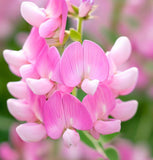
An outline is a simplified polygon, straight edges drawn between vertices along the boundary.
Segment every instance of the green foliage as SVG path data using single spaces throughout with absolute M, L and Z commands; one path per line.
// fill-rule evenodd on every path
M 71 28 L 70 31 L 70 37 L 73 41 L 77 41 L 82 42 L 81 35 L 79 32 Z
M 106 149 L 105 148 L 105 152 L 109 159 L 110 160 L 119 160 L 118 152 L 116 151 L 117 150 L 111 147 Z

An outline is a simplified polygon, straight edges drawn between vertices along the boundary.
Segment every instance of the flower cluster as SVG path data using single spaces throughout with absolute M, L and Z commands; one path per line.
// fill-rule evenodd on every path
M 31 2 L 23 2 L 21 6 L 21 11 L 23 16 L 30 24 L 34 26 L 23 47 L 20 51 L 4 50 L 4 57 L 10 68 L 13 73 L 21 77 L 21 80 L 17 82 L 9 82 L 7 86 L 9 91 L 15 98 L 7 101 L 9 111 L 18 120 L 27 122 L 18 126 L 16 130 L 18 134 L 24 141 L 33 142 L 39 141 L 48 136 L 53 139 L 59 139 L 63 134 L 64 143 L 68 146 L 75 145 L 79 142 L 80 138 L 79 134 L 76 130 L 84 130 L 89 132 L 94 138 L 98 139 L 100 134 L 109 134 L 119 132 L 121 127 L 121 121 L 125 121 L 131 118 L 135 113 L 137 109 L 137 101 L 133 100 L 124 102 L 117 98 L 120 95 L 126 95 L 132 92 L 137 81 L 138 73 L 137 68 L 130 68 L 126 70 L 120 70 L 121 66 L 127 61 L 131 53 L 131 45 L 127 37 L 120 37 L 115 43 L 111 50 L 105 53 L 101 47 L 92 41 L 84 40 L 83 45 L 79 42 L 74 42 L 67 46 L 61 56 L 58 50 L 55 46 L 49 47 L 49 46 L 45 38 L 49 38 L 54 39 L 56 34 L 62 46 L 64 36 L 67 13 L 67 3 L 63 0 L 56 1 L 54 0 L 50 0 L 46 8 L 45 9 L 39 8 Z M 78 89 L 82 89 L 86 94 L 82 102 L 77 98 L 75 91 Z M 81 3 L 87 3 L 92 4 L 91 2 L 84 1 Z

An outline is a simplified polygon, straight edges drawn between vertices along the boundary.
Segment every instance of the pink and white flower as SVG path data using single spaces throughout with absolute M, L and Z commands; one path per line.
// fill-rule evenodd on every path
M 64 37 L 65 30 L 67 15 L 67 6 L 65 0 L 59 0 L 57 1 L 53 0 L 49 0 L 47 5 L 46 8 L 40 8 L 35 4 L 31 2 L 23 2 L 21 6 L 21 13 L 24 19 L 31 25 L 39 28 L 39 32 L 40 36 L 44 38 L 48 38 L 52 37 L 56 34 L 58 34 L 60 44 L 61 42 L 62 44 Z

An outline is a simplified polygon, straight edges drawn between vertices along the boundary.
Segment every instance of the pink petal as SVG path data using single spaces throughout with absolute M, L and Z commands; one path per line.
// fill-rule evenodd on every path
M 43 109 L 43 119 L 46 129 L 48 136 L 52 138 L 53 139 L 57 139 L 61 136 L 64 129 L 65 121 L 63 109 L 62 104 L 61 94 L 59 92 L 55 92 L 48 100 L 45 105 Z
M 90 95 L 85 96 L 82 102 L 85 106 L 90 114 L 92 118 L 93 123 L 94 122 L 98 119 L 104 119 L 108 117 L 108 116 L 115 106 L 115 99 L 112 93 L 109 89 L 109 88 L 104 85 L 100 85 L 97 89 L 96 93 L 92 96 Z
M 28 59 L 28 61 L 32 62 L 36 62 L 35 61 L 37 58 L 43 47 L 47 45 L 44 38 L 40 37 L 38 30 L 38 28 L 33 27 L 30 34 L 27 39 L 25 43 L 24 42 L 23 50 L 25 55 Z
M 60 16 L 62 12 L 62 7 L 65 0 L 59 0 L 57 1 L 53 0 L 49 0 L 47 6 L 46 11 L 50 16 L 51 17 L 55 17 L 56 18 Z
M 67 19 L 68 9 L 67 5 L 65 1 L 63 1 L 62 8 L 62 23 L 60 31 L 59 40 L 62 45 L 64 37 L 65 32 L 66 24 Z
M 40 141 L 46 137 L 46 131 L 43 125 L 42 124 L 32 123 L 24 123 L 26 124 L 22 124 L 17 127 L 16 130 L 18 134 L 23 141 L 30 142 L 36 142 Z
M 53 72 L 54 72 L 58 63 L 59 66 L 60 57 L 59 53 L 56 47 L 50 47 L 52 48 L 46 47 L 44 48 L 46 49 L 43 49 L 40 55 L 37 60 L 36 65 L 36 67 L 38 72 L 41 77 L 46 78 L 52 79 Z
M 32 2 L 22 2 L 21 7 L 21 14 L 24 19 L 30 24 L 33 26 L 38 27 L 39 27 L 39 26 L 42 22 L 46 20 L 46 14 L 41 10 L 43 9 L 41 9 L 36 5 Z
M 116 106 L 115 107 L 111 113 L 112 116 L 116 119 L 118 119 L 122 121 L 126 121 L 132 118 L 135 114 L 137 110 L 138 104 L 139 103 L 135 100 L 128 101 L 126 102 L 122 102 L 122 101 L 118 99 L 116 102 Z
M 9 66 L 9 67 L 12 73 L 20 77 L 21 75 L 20 74 L 19 67 L 16 67 L 12 65 Z
M 7 85 L 7 87 L 9 91 L 13 96 L 17 98 L 22 98 L 20 99 L 28 97 L 29 93 L 29 91 L 25 82 L 21 81 L 17 81 L 19 82 L 9 82 Z
M 91 129 L 93 125 L 92 122 L 91 118 L 88 112 L 81 102 L 75 97 L 69 94 L 64 94 L 63 97 L 63 103 L 64 113 L 66 121 L 67 128 L 68 127 L 72 126 L 76 129 L 83 130 L 87 130 Z
M 113 59 L 115 64 L 118 66 L 119 66 L 125 63 L 128 59 L 130 57 L 131 51 L 132 47 L 131 49 L 131 44 L 128 38 L 126 37 L 122 37 L 118 38 L 114 45 L 109 53 L 112 58 Z
M 80 141 L 80 137 L 78 133 L 74 130 L 70 129 L 66 129 L 66 130 L 63 135 L 64 145 L 65 143 L 66 147 L 76 146 Z
M 36 67 L 35 69 L 34 65 L 30 64 L 25 64 L 27 65 L 22 65 L 24 66 L 20 67 L 20 73 L 22 78 L 24 79 L 29 78 L 33 78 L 38 79 L 40 77 L 38 73 L 37 72 Z
M 138 76 L 138 69 L 134 67 L 131 68 L 122 72 L 118 73 L 115 75 L 114 76 L 112 81 L 110 85 L 110 86 L 113 90 L 116 93 L 122 95 L 126 95 L 130 93 L 134 88 L 137 82 Z
M 109 70 L 109 66 L 107 58 L 104 52 L 96 43 L 86 40 L 83 42 L 84 56 L 84 77 L 87 77 L 93 80 L 94 79 L 96 79 L 100 81 L 105 81 L 108 76 Z
M 81 85 L 81 89 L 88 94 L 93 95 L 94 95 L 95 91 L 96 92 L 99 82 L 99 80 L 92 80 L 84 79 Z
M 81 82 L 83 75 L 83 57 L 84 57 L 83 53 L 83 49 L 80 43 L 79 42 L 75 42 L 71 44 L 65 49 L 65 50 L 62 56 L 60 68 L 61 72 L 61 75 L 65 84 L 66 85 L 71 87 L 75 87 L 76 86 Z
M 55 18 L 57 19 L 53 18 L 51 19 L 50 19 L 41 24 L 39 28 L 39 33 L 41 37 L 46 38 L 51 37 L 55 34 L 54 33 L 59 26 L 61 25 L 61 21 L 60 18 Z
M 104 135 L 111 134 L 117 132 L 119 132 L 121 128 L 121 121 L 119 120 L 114 120 L 106 121 L 98 120 L 100 121 L 96 121 L 94 125 L 95 130 L 100 133 Z
M 7 102 L 8 109 L 11 114 L 17 119 L 21 121 L 32 121 L 36 119 L 32 111 L 33 110 L 31 110 L 29 105 L 19 100 L 13 99 L 9 99 Z
M 37 95 L 44 95 L 48 93 L 52 88 L 54 84 L 52 82 L 45 78 L 37 79 L 27 78 L 26 81 L 29 87 L 32 91 L 34 93 Z
M 6 61 L 9 65 L 13 65 L 14 66 L 19 67 L 27 63 L 27 61 L 25 55 L 24 55 L 22 50 L 18 51 L 8 50 L 4 50 L 3 53 L 3 55 Z

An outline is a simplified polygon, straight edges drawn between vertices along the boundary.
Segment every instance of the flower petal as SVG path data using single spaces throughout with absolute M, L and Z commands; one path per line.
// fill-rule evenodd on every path
M 38 79 L 40 77 L 38 73 L 37 72 L 36 67 L 35 69 L 34 65 L 31 64 L 27 64 L 20 67 L 20 73 L 22 78 L 24 79 L 29 78 L 33 78 Z
M 41 24 L 39 28 L 39 33 L 41 37 L 46 38 L 51 37 L 55 34 L 54 33 L 59 26 L 61 25 L 61 21 L 60 18 L 55 18 L 57 19 L 53 18 L 51 19 L 50 19 Z
M 93 96 L 91 95 L 89 95 L 85 96 L 82 102 L 85 106 L 90 114 L 92 118 L 93 123 L 94 122 L 98 119 L 103 119 L 107 118 L 110 113 L 115 106 L 115 99 L 111 91 L 108 87 L 104 85 L 100 85 L 97 89 L 97 90 Z
M 114 92 L 114 93 L 122 95 L 126 95 L 130 93 L 134 88 L 136 84 L 138 77 L 138 69 L 135 67 L 133 67 L 129 69 L 122 72 L 118 73 L 115 75 L 114 76 L 112 81 L 110 85 L 110 86 Z
M 44 78 L 47 78 L 52 79 L 53 72 L 55 71 L 56 67 L 60 60 L 60 56 L 58 51 L 56 47 L 50 47 L 52 48 L 46 47 L 42 50 L 42 51 L 40 55 L 37 60 L 36 64 L 35 65 L 40 76 Z
M 76 129 L 83 130 L 87 130 L 91 129 L 93 125 L 92 122 L 91 118 L 88 112 L 81 102 L 75 97 L 69 94 L 64 94 L 63 97 L 63 106 L 65 118 L 66 119 L 66 123 L 67 127 L 70 127 L 71 126 L 75 128 Z
M 47 6 L 46 10 L 48 14 L 52 17 L 55 17 L 56 18 L 60 16 L 62 12 L 62 6 L 65 0 L 59 0 L 57 1 L 53 0 L 49 0 Z
M 93 95 L 94 95 L 95 91 L 96 92 L 99 82 L 100 81 L 95 79 L 95 80 L 84 79 L 81 85 L 82 90 L 88 94 Z
M 138 103 L 136 100 L 132 100 L 130 101 L 124 102 L 118 99 L 117 101 L 116 99 L 116 105 L 112 112 L 111 113 L 112 116 L 116 119 L 118 119 L 122 121 L 126 121 L 132 118 L 136 112 L 137 111 Z
M 60 30 L 59 40 L 62 45 L 64 37 L 66 24 L 67 19 L 68 9 L 67 5 L 65 1 L 63 1 L 62 8 L 62 24 Z
M 109 66 L 107 58 L 104 52 L 96 43 L 86 40 L 83 42 L 84 58 L 84 77 L 87 77 L 93 80 L 94 79 L 96 79 L 100 81 L 105 81 L 108 76 L 109 70 Z
M 96 131 L 104 135 L 111 134 L 117 132 L 119 132 L 121 128 L 121 121 L 119 120 L 114 120 L 106 121 L 98 120 L 100 121 L 96 121 L 94 127 Z
M 55 92 L 48 100 L 45 105 L 43 109 L 43 119 L 46 129 L 48 136 L 52 138 L 53 139 L 57 139 L 61 136 L 64 129 L 65 123 L 64 113 L 63 111 L 61 95 L 59 92 Z
M 113 59 L 115 64 L 118 66 L 119 66 L 125 63 L 128 59 L 130 57 L 131 51 L 132 47 L 131 49 L 131 44 L 128 38 L 126 37 L 121 37 L 119 38 L 118 38 L 114 45 L 109 53 L 109 54 L 112 58 Z
M 42 124 L 32 123 L 24 123 L 26 124 L 22 124 L 17 127 L 16 130 L 18 134 L 23 141 L 30 142 L 36 142 L 40 141 L 46 137 L 46 132 L 45 128 Z
M 54 84 L 50 81 L 48 79 L 44 78 L 37 79 L 27 78 L 26 81 L 29 87 L 33 92 L 34 93 L 37 95 L 44 95 L 48 93 L 52 88 Z
M 7 102 L 8 109 L 11 114 L 17 119 L 21 121 L 32 121 L 36 119 L 32 111 L 33 110 L 31 110 L 29 105 L 19 100 L 13 99 L 9 99 Z
M 70 129 L 66 129 L 66 130 L 63 135 L 63 137 L 64 143 L 66 147 L 76 146 L 79 142 L 80 141 L 80 137 L 78 133 L 74 130 Z
M 25 55 L 28 59 L 28 61 L 32 62 L 36 62 L 35 61 L 43 48 L 43 47 L 47 45 L 44 38 L 40 37 L 38 30 L 38 28 L 33 27 L 30 34 L 24 44 L 23 49 Z
M 18 51 L 8 50 L 4 50 L 3 53 L 3 55 L 6 61 L 9 65 L 13 65 L 14 66 L 19 67 L 27 63 L 27 61 L 25 55 L 23 54 L 23 50 Z
M 30 24 L 33 26 L 38 27 L 39 27 L 40 23 L 41 24 L 44 20 L 45 22 L 46 16 L 45 12 L 41 11 L 43 10 L 41 9 L 36 5 L 34 4 L 36 3 L 30 2 L 22 2 L 21 7 L 21 14 L 24 19 Z
M 29 91 L 25 82 L 21 81 L 17 81 L 19 82 L 9 82 L 7 85 L 7 87 L 9 91 L 13 96 L 17 98 L 22 98 L 20 99 L 28 97 L 29 93 Z
M 75 42 L 71 44 L 65 49 L 65 50 L 62 56 L 60 68 L 61 72 L 61 75 L 65 84 L 66 85 L 72 87 L 73 87 L 77 86 L 81 81 L 83 74 L 83 57 L 84 57 L 83 53 L 83 49 L 80 43 L 79 42 Z

